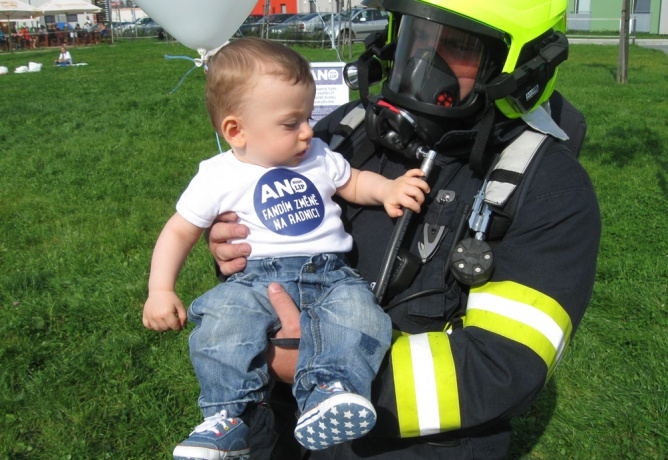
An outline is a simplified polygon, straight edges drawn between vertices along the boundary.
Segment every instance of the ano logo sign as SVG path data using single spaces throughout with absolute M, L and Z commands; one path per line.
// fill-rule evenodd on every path
M 297 236 L 306 234 L 317 228 L 322 223 L 324 215 L 324 206 L 322 198 L 317 188 L 308 178 L 290 170 L 278 168 L 270 171 L 263 175 L 256 185 L 253 200 L 256 214 L 262 223 L 270 230 L 278 234 L 286 236 Z
M 317 84 L 327 84 L 325 85 L 341 84 L 343 83 L 342 74 L 341 70 L 336 68 L 312 68 L 311 72 L 316 83 Z

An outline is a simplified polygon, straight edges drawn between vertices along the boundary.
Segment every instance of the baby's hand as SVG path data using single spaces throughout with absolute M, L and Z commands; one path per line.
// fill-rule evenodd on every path
M 429 193 L 430 189 L 426 181 L 421 178 L 425 174 L 419 169 L 414 169 L 407 172 L 405 175 L 386 183 L 385 187 L 383 203 L 387 213 L 391 217 L 399 217 L 403 215 L 402 206 L 419 214 L 420 211 L 420 205 L 424 202 L 426 193 Z
M 151 291 L 147 300 L 144 306 L 143 317 L 143 325 L 147 328 L 162 332 L 170 330 L 180 331 L 184 326 L 187 316 L 186 311 L 182 303 L 174 291 Z

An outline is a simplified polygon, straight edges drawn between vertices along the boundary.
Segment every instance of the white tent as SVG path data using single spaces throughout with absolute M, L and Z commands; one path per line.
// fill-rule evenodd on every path
M 3 19 L 7 21 L 14 20 L 32 19 L 33 18 L 42 16 L 42 12 L 38 9 L 26 3 L 19 0 L 0 0 L 0 19 Z
M 31 19 L 42 16 L 42 12 L 38 9 L 33 7 L 30 5 L 19 0 L 0 0 L 0 19 L 4 19 L 8 22 L 11 20 L 16 20 Z M 9 46 L 11 51 L 12 49 L 11 38 L 12 34 L 8 34 L 10 42 Z
M 46 15 L 69 14 L 77 14 L 98 13 L 102 11 L 102 9 L 84 0 L 51 0 L 40 6 L 39 9 Z M 76 36 L 74 32 L 70 32 L 70 36 L 72 39 L 73 45 L 76 46 Z
M 75 14 L 98 13 L 102 11 L 102 9 L 84 0 L 51 0 L 39 7 L 39 8 L 43 13 L 48 15 L 53 14 Z

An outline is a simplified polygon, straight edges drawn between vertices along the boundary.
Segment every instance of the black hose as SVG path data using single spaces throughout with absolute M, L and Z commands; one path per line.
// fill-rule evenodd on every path
M 392 271 L 397 255 L 413 214 L 411 210 L 403 208 L 404 214 L 400 217 L 395 226 L 392 236 L 385 254 L 380 272 L 373 290 L 379 305 L 381 305 L 391 277 Z M 432 150 L 426 151 L 416 147 L 416 152 L 424 156 L 420 168 L 424 174 L 422 179 L 426 181 L 432 168 L 436 152 Z

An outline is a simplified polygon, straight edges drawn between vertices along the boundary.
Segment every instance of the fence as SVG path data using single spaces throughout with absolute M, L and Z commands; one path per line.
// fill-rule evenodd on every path
M 610 36 L 618 36 L 621 29 L 621 18 L 591 18 L 591 13 L 581 13 L 579 14 L 571 14 L 567 16 L 567 29 L 569 33 L 586 32 L 592 32 Z M 648 18 L 631 17 L 629 27 L 630 33 L 635 35 L 636 32 L 649 32 L 649 22 Z M 637 28 L 642 24 L 642 29 Z
M 17 33 L 5 34 L 4 39 L 0 41 L 0 51 L 9 51 L 33 49 L 48 47 L 73 46 L 73 47 L 98 44 L 106 40 L 105 34 L 96 31 L 74 30 L 65 30 L 61 31 L 50 31 L 46 33 Z

